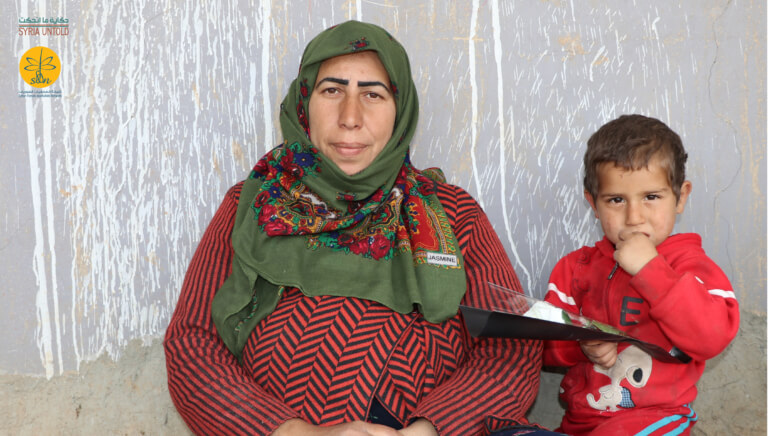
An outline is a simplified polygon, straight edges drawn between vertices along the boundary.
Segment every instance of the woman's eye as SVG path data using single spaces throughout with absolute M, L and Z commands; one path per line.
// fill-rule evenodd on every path
M 380 99 L 381 97 L 381 95 L 375 92 L 369 92 L 365 94 L 368 98 L 375 99 Z
M 338 88 L 330 87 L 322 90 L 321 89 L 321 93 L 332 95 L 336 94 L 340 91 L 339 90 Z

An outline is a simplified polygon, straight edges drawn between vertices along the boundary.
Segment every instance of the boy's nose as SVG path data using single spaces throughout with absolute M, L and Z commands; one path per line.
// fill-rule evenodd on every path
M 644 220 L 642 213 L 641 207 L 639 205 L 635 205 L 628 203 L 626 210 L 626 225 L 635 225 L 642 224 Z
M 352 129 L 360 127 L 362 122 L 362 115 L 360 103 L 355 97 L 347 95 L 341 103 L 339 118 L 339 125 L 348 129 Z

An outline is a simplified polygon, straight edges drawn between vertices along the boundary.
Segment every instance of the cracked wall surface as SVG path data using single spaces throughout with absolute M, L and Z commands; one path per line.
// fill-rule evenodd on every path
M 0 308 L 2 393 L 10 391 L 23 404 L 63 404 L 52 399 L 76 387 L 80 399 L 104 397 L 137 413 L 134 421 L 145 431 L 165 434 L 161 407 L 139 412 L 130 392 L 163 395 L 162 386 L 131 387 L 129 366 L 147 366 L 146 380 L 162 384 L 162 359 L 157 342 L 168 324 L 189 259 L 207 223 L 227 188 L 246 176 L 258 158 L 281 139 L 276 109 L 296 71 L 303 45 L 324 27 L 351 18 L 378 23 L 392 32 L 409 51 L 421 105 L 419 129 L 413 141 L 412 158 L 417 167 L 441 166 L 450 180 L 472 192 L 489 215 L 528 294 L 541 297 L 550 271 L 561 255 L 598 239 L 600 230 L 583 198 L 581 158 L 587 137 L 604 122 L 623 113 L 642 113 L 662 119 L 681 135 L 689 153 L 688 173 L 694 191 L 676 230 L 704 234 L 704 248 L 731 279 L 745 319 L 764 320 L 743 324 L 737 343 L 763 345 L 758 351 L 736 344 L 711 365 L 724 380 L 701 392 L 698 402 L 720 422 L 736 422 L 707 401 L 719 401 L 763 412 L 758 419 L 740 419 L 765 434 L 766 191 L 766 6 L 764 1 L 680 0 L 665 2 L 551 1 L 299 1 L 153 2 L 144 0 L 95 2 L 14 0 L 0 3 L 5 32 L 1 37 L 0 152 L 0 201 L 0 276 L 4 278 Z M 25 50 L 40 45 L 53 49 L 61 60 L 61 74 L 51 88 L 61 94 L 51 98 L 21 97 L 30 88 L 17 73 Z M 23 18 L 66 17 L 68 35 L 25 35 Z M 537 402 L 536 411 L 558 413 L 555 389 Z M 36 420 L 6 430 L 34 433 Z M 180 424 L 169 411 L 167 425 Z M 98 377 L 87 371 L 104 367 Z M 90 414 L 84 404 L 79 417 Z

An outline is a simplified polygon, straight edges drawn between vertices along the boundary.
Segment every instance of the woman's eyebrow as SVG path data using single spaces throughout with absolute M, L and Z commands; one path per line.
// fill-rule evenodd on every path
M 358 84 L 359 88 L 360 87 L 381 86 L 388 90 L 390 89 L 383 83 L 379 81 L 359 81 Z
M 379 81 L 359 81 L 358 84 L 359 87 L 363 87 L 380 86 L 384 88 L 389 92 L 389 88 L 383 83 Z M 332 77 L 328 77 L 321 79 L 318 83 L 318 85 L 324 82 L 329 82 L 336 83 L 342 85 L 349 85 L 349 80 Z
M 327 77 L 322 79 L 316 84 L 318 85 L 324 82 L 330 82 L 339 84 L 343 85 L 347 85 L 349 84 L 349 80 L 336 78 L 332 77 Z

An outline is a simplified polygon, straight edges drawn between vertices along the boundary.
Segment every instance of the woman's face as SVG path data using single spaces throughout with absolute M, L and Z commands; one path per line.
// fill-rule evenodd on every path
M 345 174 L 350 175 L 358 173 L 368 167 L 383 149 L 392 135 L 396 113 L 395 99 L 390 89 L 390 81 L 387 73 L 377 54 L 371 50 L 326 59 L 320 66 L 314 89 L 309 100 L 309 124 L 312 143 L 328 158 L 332 160 Z

